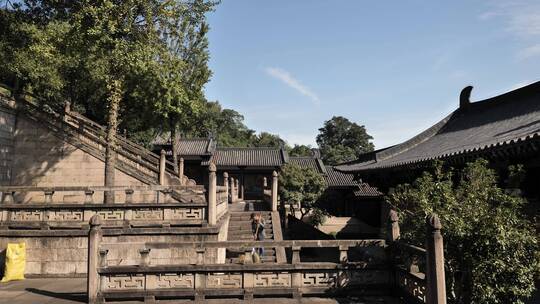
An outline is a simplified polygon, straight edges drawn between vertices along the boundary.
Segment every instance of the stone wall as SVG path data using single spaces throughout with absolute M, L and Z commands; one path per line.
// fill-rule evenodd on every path
M 7 186 L 11 185 L 22 186 L 39 186 L 44 187 L 51 186 L 103 186 L 105 165 L 103 161 L 82 150 L 60 137 L 65 136 L 60 132 L 54 132 L 20 114 L 5 114 L 7 110 L 1 110 L 0 115 L 0 141 L 9 140 L 9 130 L 12 129 L 11 148 L 0 149 L 0 167 L 0 174 L 5 176 L 7 171 L 11 173 L 8 179 L 0 177 L 0 185 Z M 137 179 L 117 169 L 115 179 L 116 185 L 127 186 L 136 186 L 145 184 Z M 72 202 L 80 198 L 72 197 L 68 194 L 66 199 Z M 123 193 L 118 193 L 117 199 L 123 201 Z M 101 193 L 96 193 L 95 199 L 99 201 Z M 26 195 L 25 201 L 31 200 L 32 195 Z M 58 198 L 59 202 L 65 201 L 62 197 Z
M 0 185 L 4 185 L 8 183 L 11 179 L 11 172 L 13 153 L 13 135 L 15 128 L 15 115 L 13 111 L 0 107 Z

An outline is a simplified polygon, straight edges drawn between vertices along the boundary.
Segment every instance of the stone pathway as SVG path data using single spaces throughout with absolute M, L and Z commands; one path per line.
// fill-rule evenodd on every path
M 86 303 L 86 278 L 42 278 L 40 279 L 28 279 L 21 281 L 16 281 L 5 283 L 0 283 L 0 303 L 13 304 L 47 304 L 57 303 L 61 304 L 74 303 Z M 292 303 L 337 304 L 396 304 L 390 298 L 382 297 L 367 297 L 363 298 L 337 299 L 315 298 L 304 298 L 300 301 L 289 299 L 277 299 L 265 298 L 257 299 L 252 303 L 263 304 Z M 223 300 L 215 300 L 211 299 L 206 301 L 208 303 L 245 303 L 237 299 Z M 157 303 L 192 303 L 192 301 L 166 300 L 168 301 L 157 301 Z M 123 301 L 122 304 L 143 303 L 136 301 Z

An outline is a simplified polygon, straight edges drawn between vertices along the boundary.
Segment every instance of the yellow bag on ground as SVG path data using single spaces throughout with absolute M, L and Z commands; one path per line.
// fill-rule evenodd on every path
M 24 280 L 25 265 L 26 259 L 25 242 L 19 243 L 8 243 L 6 254 L 5 269 L 4 276 L 0 282 L 7 282 L 15 280 Z

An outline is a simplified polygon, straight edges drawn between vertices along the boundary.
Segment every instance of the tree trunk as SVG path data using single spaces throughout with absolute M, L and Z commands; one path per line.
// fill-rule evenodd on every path
M 170 121 L 170 130 L 171 128 L 170 136 L 172 151 L 173 161 L 175 172 L 178 172 L 178 156 L 179 144 L 178 146 L 179 140 L 178 142 L 179 136 L 178 131 L 178 127 L 175 119 L 172 118 Z
M 106 148 L 105 167 L 105 186 L 110 187 L 115 186 L 115 176 L 116 154 L 116 136 L 118 124 L 118 113 L 122 95 L 122 85 L 120 80 L 113 80 L 108 86 L 109 91 L 108 104 L 108 112 L 107 121 L 106 138 L 107 144 Z M 114 203 L 115 199 L 114 191 L 105 191 L 104 196 L 104 203 L 109 204 Z

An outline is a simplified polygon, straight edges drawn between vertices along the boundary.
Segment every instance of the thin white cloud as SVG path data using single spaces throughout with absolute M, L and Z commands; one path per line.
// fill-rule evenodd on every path
M 303 95 L 309 98 L 316 104 L 320 104 L 320 100 L 317 94 L 313 92 L 310 88 L 304 85 L 298 80 L 292 76 L 289 72 L 283 69 L 275 67 L 266 67 L 265 70 L 267 74 L 281 81 L 288 86 Z
M 517 50 L 516 55 L 517 60 L 525 60 L 534 57 L 540 56 L 540 44 L 537 43 L 540 36 L 540 2 L 537 0 L 495 0 L 491 1 L 489 10 L 479 15 L 479 19 L 485 21 L 489 21 L 493 19 L 498 19 L 503 22 L 505 31 L 509 34 L 522 41 L 527 47 Z
M 531 58 L 534 57 L 540 56 L 540 44 L 536 44 L 525 48 L 519 51 L 516 56 L 518 60 L 526 60 Z

